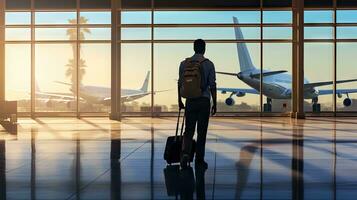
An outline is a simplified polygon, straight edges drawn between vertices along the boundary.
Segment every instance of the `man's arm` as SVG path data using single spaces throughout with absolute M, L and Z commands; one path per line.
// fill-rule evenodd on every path
M 178 103 L 179 109 L 184 109 L 185 107 L 183 103 L 180 91 L 181 86 L 182 82 L 182 76 L 183 70 L 182 72 L 183 68 L 183 63 L 181 63 L 179 67 L 179 72 L 178 87 Z
M 217 93 L 216 80 L 216 76 L 214 64 L 212 62 L 212 67 L 209 74 L 209 83 L 210 91 L 212 96 L 213 104 L 211 112 L 212 115 L 215 115 L 217 110 Z

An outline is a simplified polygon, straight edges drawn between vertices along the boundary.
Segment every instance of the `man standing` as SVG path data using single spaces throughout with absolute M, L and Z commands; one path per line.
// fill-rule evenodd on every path
M 206 138 L 210 113 L 215 116 L 217 102 L 216 97 L 217 95 L 215 69 L 214 64 L 203 56 L 205 52 L 206 45 L 205 41 L 201 39 L 194 40 L 194 50 L 195 54 L 191 57 L 181 62 L 179 69 L 178 94 L 178 101 L 180 110 L 185 108 L 186 123 L 182 146 L 181 167 L 183 168 L 187 167 L 190 157 L 192 142 L 197 123 L 197 141 L 195 163 L 196 167 L 200 166 L 206 169 L 208 166 L 204 159 Z M 182 101 L 182 97 L 186 99 L 186 107 Z M 211 96 L 213 101 L 212 110 L 211 107 Z

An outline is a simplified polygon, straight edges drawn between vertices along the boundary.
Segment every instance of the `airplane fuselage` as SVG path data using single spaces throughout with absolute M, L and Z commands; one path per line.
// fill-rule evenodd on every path
M 90 97 L 97 98 L 98 100 L 102 100 L 111 96 L 111 89 L 107 87 L 93 86 L 82 86 L 80 90 L 81 92 L 80 96 L 87 96 L 87 98 Z M 121 94 L 123 97 L 126 96 L 133 96 L 129 98 L 123 98 L 122 99 L 124 102 L 129 101 L 135 100 L 147 95 L 148 95 L 148 93 L 144 91 L 131 89 L 123 89 L 121 90 Z M 143 94 L 142 95 L 142 96 L 139 95 Z
M 283 73 L 284 74 L 279 74 L 267 76 L 263 77 L 262 91 L 263 95 L 269 98 L 274 99 L 290 99 L 292 94 L 292 78 L 291 74 Z M 239 79 L 251 87 L 260 92 L 260 78 L 250 76 L 253 74 L 260 74 L 260 70 L 256 69 L 252 69 L 247 71 L 241 72 L 237 75 L 238 79 Z M 304 91 L 304 99 L 312 99 L 318 96 L 318 88 L 314 88 L 310 91 Z M 304 84 L 309 83 L 305 78 Z M 269 72 L 267 69 L 262 72 Z

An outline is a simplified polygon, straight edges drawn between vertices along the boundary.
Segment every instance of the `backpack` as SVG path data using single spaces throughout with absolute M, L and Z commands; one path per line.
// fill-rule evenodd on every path
M 203 91 L 202 87 L 203 85 L 202 83 L 203 79 L 201 70 L 202 66 L 202 63 L 208 59 L 194 60 L 190 58 L 186 58 L 182 78 L 182 82 L 180 90 L 180 95 L 185 98 L 197 98 L 202 96 L 202 91 Z

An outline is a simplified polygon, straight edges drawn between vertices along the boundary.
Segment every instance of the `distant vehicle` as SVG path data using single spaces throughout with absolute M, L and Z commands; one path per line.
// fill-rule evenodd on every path
M 226 105 L 231 106 L 235 104 L 233 96 L 242 97 L 248 94 L 253 94 L 260 95 L 260 76 L 263 76 L 262 90 L 263 88 L 262 94 L 267 97 L 267 102 L 264 107 L 267 105 L 271 108 L 266 111 L 271 111 L 272 99 L 290 99 L 292 94 L 292 78 L 291 74 L 287 74 L 285 70 L 271 71 L 267 70 L 263 70 L 263 73 L 253 65 L 249 52 L 245 43 L 237 43 L 237 49 L 240 66 L 240 73 L 216 72 L 219 74 L 235 76 L 252 88 L 251 89 L 237 88 L 217 88 L 222 94 L 231 93 L 229 97 L 225 101 Z M 318 97 L 321 95 L 326 95 L 333 94 L 333 90 L 319 90 L 317 86 L 333 85 L 332 81 L 309 83 L 307 79 L 304 79 L 304 99 L 311 99 L 313 104 L 313 108 L 318 108 L 312 110 L 320 111 L 320 107 L 318 103 Z M 357 93 L 357 89 L 338 89 L 336 93 L 340 99 L 343 95 L 347 95 L 343 102 L 344 106 L 348 107 L 352 105 L 352 101 L 349 97 L 349 93 Z M 244 38 L 240 27 L 234 27 L 236 40 L 243 40 Z M 357 81 L 357 79 L 352 79 L 348 80 L 340 80 L 335 82 L 338 84 Z M 239 24 L 238 19 L 234 16 L 232 21 L 236 24 Z
M 107 105 L 110 105 L 111 101 L 111 88 L 105 87 L 85 85 L 81 85 L 79 90 L 80 92 L 79 97 L 80 95 L 79 101 L 83 103 L 95 103 Z M 42 92 L 36 85 L 36 99 L 38 100 L 45 101 L 47 106 L 50 107 L 52 106 L 54 102 L 59 103 L 66 103 L 68 108 L 72 106 L 76 103 L 76 98 L 74 97 L 75 91 L 70 89 L 71 93 L 56 93 Z M 145 79 L 140 89 L 121 89 L 121 99 L 122 103 L 127 102 L 133 101 L 151 94 L 151 93 L 148 89 L 150 75 L 150 71 L 148 71 Z M 67 86 L 72 86 L 72 84 L 58 81 L 55 82 Z M 168 90 L 162 91 L 157 91 L 154 93 L 167 91 Z

